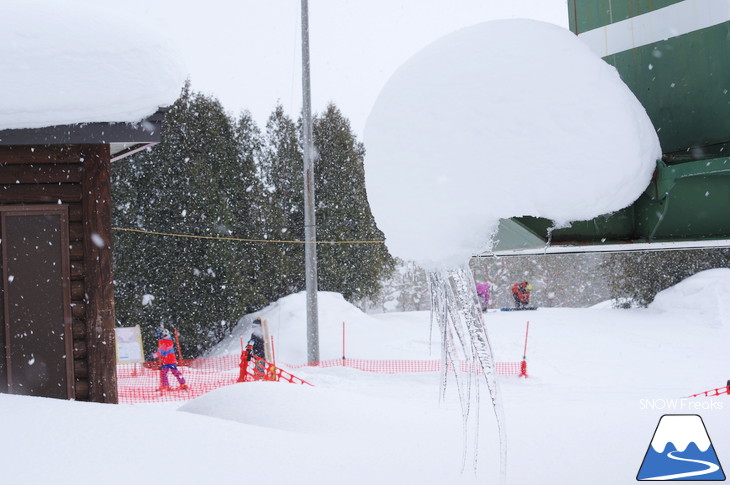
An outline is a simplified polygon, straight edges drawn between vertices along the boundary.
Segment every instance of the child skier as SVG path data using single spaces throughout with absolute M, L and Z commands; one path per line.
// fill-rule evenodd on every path
M 526 281 L 514 284 L 511 289 L 515 301 L 515 305 L 516 309 L 525 309 L 529 307 L 530 295 L 530 291 L 532 290 L 532 286 Z
M 175 354 L 174 345 L 169 331 L 161 328 L 158 332 L 158 352 L 154 353 L 152 357 L 160 359 L 160 380 L 161 384 L 160 391 L 170 391 L 170 386 L 168 380 L 168 371 L 172 373 L 177 379 L 179 383 L 179 389 L 184 390 L 188 388 L 182 375 L 177 366 L 177 360 Z

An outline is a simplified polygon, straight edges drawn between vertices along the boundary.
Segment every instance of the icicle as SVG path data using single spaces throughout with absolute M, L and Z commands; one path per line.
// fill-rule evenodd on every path
M 432 317 L 438 324 L 442 340 L 442 359 L 441 398 L 445 396 L 449 370 L 453 371 L 454 379 L 462 410 L 464 439 L 465 443 L 463 460 L 465 465 L 470 416 L 473 415 L 476 422 L 474 438 L 474 466 L 476 470 L 478 453 L 479 402 L 479 373 L 484 374 L 498 428 L 500 448 L 500 475 L 502 484 L 506 483 L 506 436 L 503 411 L 497 383 L 493 353 L 484 324 L 483 317 L 475 289 L 475 283 L 470 269 L 465 265 L 456 269 L 429 273 L 429 282 L 431 289 Z M 464 357 L 466 368 L 463 372 L 459 372 L 458 362 L 460 353 Z

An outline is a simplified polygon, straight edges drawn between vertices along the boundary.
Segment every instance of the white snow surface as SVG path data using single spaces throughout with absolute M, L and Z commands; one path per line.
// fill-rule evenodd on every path
M 142 15 L 136 15 L 110 3 L 69 0 L 62 2 L 47 0 L 3 0 L 0 4 L 0 129 L 36 128 L 57 125 L 91 122 L 138 122 L 157 111 L 158 107 L 172 104 L 179 95 L 186 76 L 181 54 Z
M 488 249 L 499 219 L 520 216 L 546 217 L 560 226 L 620 210 L 635 201 L 648 184 L 661 150 L 656 133 L 643 107 L 619 77 L 615 69 L 596 56 L 572 32 L 552 24 L 526 19 L 489 21 L 451 33 L 421 50 L 395 72 L 379 95 L 367 121 L 365 131 L 367 191 L 372 210 L 392 254 L 428 266 L 451 266 L 466 262 L 471 255 Z
M 347 485 L 418 483 L 424 485 L 499 483 L 498 437 L 486 397 L 481 400 L 480 447 L 476 472 L 471 467 L 471 448 L 467 448 L 467 465 L 462 473 L 463 444 L 461 409 L 451 380 L 446 400 L 440 404 L 438 373 L 388 375 L 367 373 L 345 368 L 302 368 L 289 370 L 315 387 L 282 383 L 244 383 L 222 388 L 187 403 L 116 406 L 0 394 L 0 425 L 6 438 L 0 441 L 0 464 L 4 483 L 21 484 L 51 483 L 63 485 L 153 483 L 163 480 L 175 484 L 236 483 Z M 728 271 L 709 271 L 695 276 L 676 286 L 674 306 L 624 310 L 605 308 L 547 308 L 529 312 L 487 312 L 484 317 L 498 361 L 517 361 L 522 357 L 526 324 L 530 321 L 527 357 L 529 378 L 500 377 L 507 428 L 508 463 L 507 483 L 517 485 L 572 484 L 581 485 L 632 483 L 663 414 L 701 414 L 721 463 L 730 462 L 730 402 L 727 397 L 680 399 L 687 395 L 724 385 L 728 377 L 730 328 L 693 313 L 693 296 L 681 290 L 687 283 L 730 286 Z M 428 358 L 429 312 L 364 315 L 335 294 L 320 294 L 321 333 L 339 335 L 342 320 L 360 329 L 347 338 L 348 357 L 359 358 Z M 299 347 L 307 347 L 303 336 L 305 300 L 297 293 L 249 317 L 267 315 L 275 341 L 284 342 L 295 332 Z M 291 345 L 280 345 L 281 360 L 294 360 L 306 354 Z M 340 346 L 323 338 L 324 354 L 338 355 Z M 718 300 L 708 299 L 704 306 L 723 312 Z M 71 473 L 78 465 L 83 457 L 83 473 Z M 275 311 L 282 316 L 277 325 Z
M 730 274 L 730 268 L 717 268 L 698 273 L 686 279 L 680 283 L 657 294 L 654 300 L 650 305 L 652 309 L 677 313 L 688 313 L 703 320 L 703 324 L 721 327 L 730 327 Z

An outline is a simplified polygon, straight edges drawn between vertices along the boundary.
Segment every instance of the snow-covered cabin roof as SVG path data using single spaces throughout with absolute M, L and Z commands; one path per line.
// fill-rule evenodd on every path
M 150 24 L 143 19 L 130 16 L 108 5 L 74 0 L 59 2 L 48 0 L 4 0 L 0 6 L 0 144 L 110 143 L 114 152 L 125 149 L 125 144 L 159 141 L 159 125 L 164 111 L 161 107 L 169 106 L 179 95 L 185 76 L 180 56 L 169 42 Z

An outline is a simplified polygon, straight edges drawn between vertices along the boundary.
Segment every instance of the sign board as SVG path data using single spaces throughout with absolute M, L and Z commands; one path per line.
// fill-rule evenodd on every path
M 142 363 L 145 361 L 140 327 L 138 325 L 133 327 L 119 327 L 115 328 L 116 345 L 117 355 L 117 364 L 136 363 Z

